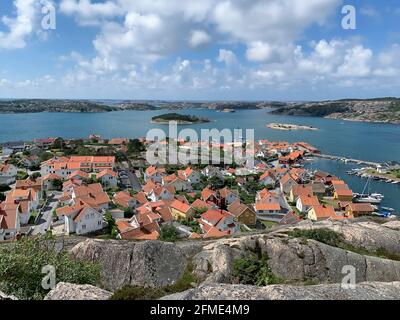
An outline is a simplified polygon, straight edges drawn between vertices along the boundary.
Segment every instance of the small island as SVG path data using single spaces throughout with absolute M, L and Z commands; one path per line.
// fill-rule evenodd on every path
M 189 124 L 206 123 L 211 121 L 208 119 L 202 118 L 195 116 L 187 115 L 183 115 L 175 113 L 167 113 L 169 114 L 165 114 L 153 117 L 151 120 L 151 123 L 160 124 L 168 124 L 172 121 L 176 121 L 179 125 L 185 125 Z
M 274 123 L 271 123 L 267 124 L 267 127 L 271 129 L 285 131 L 300 130 L 304 130 L 315 131 L 320 129 L 310 126 L 301 125 L 289 124 Z

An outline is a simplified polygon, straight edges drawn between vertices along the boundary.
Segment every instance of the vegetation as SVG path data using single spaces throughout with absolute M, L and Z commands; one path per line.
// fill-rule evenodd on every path
M 111 300 L 155 300 L 167 295 L 171 294 L 185 291 L 193 287 L 197 280 L 193 273 L 193 266 L 190 260 L 184 272 L 184 273 L 180 279 L 173 285 L 166 286 L 161 288 L 152 288 L 136 286 L 125 286 L 119 290 L 116 291 L 111 298 Z
M 4 193 L 0 192 L 0 202 L 5 201 L 6 197 L 6 195 Z
M 280 283 L 282 281 L 277 277 L 275 276 L 268 265 L 268 258 L 265 254 L 260 258 L 254 255 L 245 258 L 237 259 L 233 262 L 233 275 L 238 283 L 242 284 L 251 285 L 263 286 Z
M 17 173 L 16 180 L 24 180 L 28 178 L 30 176 L 24 171 L 18 171 Z
M 127 147 L 128 149 L 128 154 L 133 154 L 138 153 L 146 150 L 144 144 L 137 139 L 132 139 L 134 140 L 129 140 Z
M 112 214 L 108 211 L 107 211 L 104 216 L 104 218 L 107 224 L 106 231 L 111 237 L 115 239 L 117 237 L 118 233 L 118 231 L 115 220 L 112 216 Z
M 98 285 L 100 278 L 100 267 L 92 263 L 74 260 L 64 250 L 56 251 L 56 241 L 48 236 L 39 238 L 24 238 L 14 244 L 0 246 L 0 290 L 8 294 L 14 295 L 21 299 L 43 299 L 49 290 L 44 289 L 41 284 L 45 274 L 42 273 L 42 267 L 49 265 L 55 267 L 57 282 L 66 282 L 78 284 L 85 284 Z
M 205 119 L 197 117 L 198 116 L 185 115 L 174 113 L 169 113 L 167 114 L 161 115 L 153 117 L 152 120 L 154 122 L 165 122 L 174 121 L 188 123 L 211 122 L 207 119 Z
M 169 242 L 173 242 L 177 241 L 178 237 L 178 233 L 176 229 L 173 225 L 163 224 L 161 227 L 160 235 L 158 239 L 162 241 Z
M 12 190 L 11 189 L 8 185 L 4 184 L 1 184 L 0 187 L 0 192 L 4 192 Z

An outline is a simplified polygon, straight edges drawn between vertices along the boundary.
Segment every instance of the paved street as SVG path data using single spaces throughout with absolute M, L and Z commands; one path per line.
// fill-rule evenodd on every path
M 43 208 L 39 213 L 38 217 L 36 220 L 34 228 L 31 235 L 45 234 L 47 230 L 50 230 L 52 219 L 53 210 L 57 207 L 59 195 L 50 195 L 49 193 L 49 198 L 46 204 Z

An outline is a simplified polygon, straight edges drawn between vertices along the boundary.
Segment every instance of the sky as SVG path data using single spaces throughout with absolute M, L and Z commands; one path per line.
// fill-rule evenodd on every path
M 400 96 L 400 2 L 394 0 L 169 0 L 0 0 L 0 98 L 125 99 L 148 100 L 279 100 L 289 101 Z M 347 14 L 342 11 L 347 4 L 355 8 L 355 29 L 344 29 L 342 23 Z

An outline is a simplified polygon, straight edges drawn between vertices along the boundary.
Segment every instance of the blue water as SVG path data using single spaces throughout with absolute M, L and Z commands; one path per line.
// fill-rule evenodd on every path
M 255 139 L 283 140 L 291 142 L 305 141 L 317 147 L 324 153 L 377 162 L 394 161 L 400 161 L 400 125 L 363 123 L 319 118 L 303 117 L 275 116 L 264 110 L 244 110 L 233 113 L 219 113 L 212 110 L 184 110 L 177 113 L 195 115 L 208 118 L 213 122 L 188 126 L 179 126 L 180 130 L 189 126 L 199 132 L 202 128 L 209 129 L 216 128 L 220 130 L 225 128 L 255 129 Z M 100 134 L 105 138 L 120 137 L 127 137 L 131 138 L 145 136 L 148 130 L 155 128 L 167 129 L 165 125 L 150 124 L 150 120 L 153 116 L 166 113 L 171 111 L 125 111 L 119 112 L 86 114 L 82 113 L 56 113 L 14 114 L 0 115 L 0 142 L 50 137 L 77 138 L 86 137 L 93 133 Z M 361 192 L 366 181 L 359 178 L 347 176 L 344 172 L 350 168 L 343 163 L 325 162 L 321 160 L 317 162 L 321 169 L 338 175 L 345 179 L 355 191 Z M 385 204 L 400 211 L 400 188 L 395 185 L 390 185 L 379 182 L 373 182 L 377 192 L 385 194 Z M 296 131 L 288 132 L 275 130 L 267 128 L 266 123 L 274 122 L 309 125 L 321 129 L 317 131 Z

